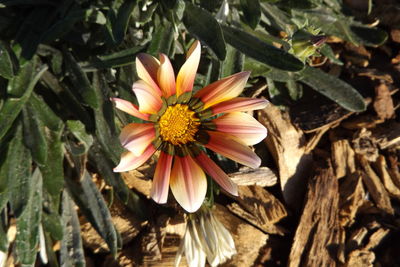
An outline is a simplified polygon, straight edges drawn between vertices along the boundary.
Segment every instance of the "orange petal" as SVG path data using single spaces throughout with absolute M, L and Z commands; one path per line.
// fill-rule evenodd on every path
M 174 165 L 172 169 L 170 181 L 170 186 L 173 193 L 177 201 L 186 211 L 190 212 L 194 212 L 199 209 L 203 202 L 206 194 L 207 188 L 207 184 L 206 177 L 203 171 L 192 158 L 188 156 L 184 157 L 175 156 Z
M 154 146 L 151 143 L 140 156 L 135 156 L 132 152 L 128 151 L 123 153 L 121 157 L 120 163 L 112 170 L 115 172 L 122 172 L 129 171 L 135 169 L 140 166 L 145 162 L 153 155 L 156 150 Z
M 167 202 L 169 185 L 171 169 L 172 161 L 173 157 L 167 153 L 161 152 L 158 161 L 154 175 L 153 180 L 151 192 L 151 196 L 155 202 L 162 204 Z
M 194 81 L 197 71 L 200 60 L 201 52 L 201 45 L 199 41 L 195 41 L 192 45 L 188 52 L 186 62 L 182 66 L 178 74 L 176 84 L 176 91 L 178 96 L 183 93 L 192 91 Z
M 161 63 L 157 73 L 158 83 L 163 93 L 163 96 L 167 98 L 168 97 L 175 94 L 176 93 L 175 84 L 175 76 L 173 68 L 170 61 L 166 55 L 164 54 L 160 54 L 160 63 Z
M 221 102 L 226 101 L 238 96 L 243 90 L 249 77 L 250 72 L 242 72 L 235 74 L 215 82 L 205 87 L 196 93 L 194 97 L 200 98 L 204 104 L 204 109 L 217 104 Z
M 156 94 L 154 89 L 148 84 L 144 81 L 143 80 L 139 80 L 133 84 L 132 89 L 134 92 L 136 96 L 139 103 L 139 111 L 142 112 L 147 113 L 154 114 L 158 112 L 162 105 L 162 101 L 159 95 Z
M 224 132 L 236 137 L 241 141 L 247 145 L 253 145 L 258 143 L 264 139 L 267 135 L 267 129 L 253 117 L 246 113 L 240 112 L 231 112 L 233 113 L 228 113 L 213 120 L 216 126 L 216 130 L 220 132 Z
M 202 169 L 209 175 L 226 191 L 233 195 L 238 196 L 238 191 L 237 186 L 227 175 L 222 169 L 203 152 L 201 152 L 195 159 Z
M 142 53 L 140 53 L 136 58 L 136 67 L 137 73 L 139 78 L 143 80 L 152 87 L 156 91 L 159 96 L 162 96 L 161 91 L 157 83 L 157 77 L 158 69 L 160 65 L 160 63 L 157 59 L 150 55 Z
M 236 97 L 236 98 L 216 104 L 215 106 L 211 107 L 213 114 L 225 113 L 232 112 L 247 111 L 261 109 L 265 108 L 268 104 L 269 103 L 266 99 L 250 98 L 240 97 Z
M 139 111 L 137 106 L 132 104 L 131 102 L 118 98 L 111 98 L 112 101 L 116 104 L 116 108 L 117 108 L 133 116 L 144 120 L 148 120 L 149 119 L 149 115 L 148 114 L 144 114 Z
M 150 143 L 154 140 L 155 136 L 155 131 L 154 127 L 152 123 L 130 123 L 122 129 L 120 136 L 120 141 L 123 147 L 127 149 L 132 152 L 136 156 L 140 156 Z
M 261 163 L 261 159 L 248 147 L 242 143 L 235 137 L 225 133 L 216 132 L 208 131 L 210 138 L 208 143 L 203 146 L 207 147 L 215 152 L 249 167 L 255 168 L 259 167 Z

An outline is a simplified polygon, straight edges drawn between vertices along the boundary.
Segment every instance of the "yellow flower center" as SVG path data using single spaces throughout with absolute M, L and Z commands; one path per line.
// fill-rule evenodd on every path
M 200 125 L 200 121 L 197 117 L 195 112 L 191 111 L 187 105 L 176 104 L 176 105 L 168 107 L 164 114 L 160 117 L 159 124 L 160 134 L 163 140 L 169 142 L 174 145 L 178 145 L 185 144 L 192 141 L 195 141 L 194 136 L 198 130 L 198 126 Z

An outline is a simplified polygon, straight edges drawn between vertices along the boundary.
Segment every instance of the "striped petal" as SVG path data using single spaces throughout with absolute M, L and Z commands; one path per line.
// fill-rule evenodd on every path
M 196 93 L 194 97 L 200 98 L 204 104 L 204 109 L 222 102 L 229 100 L 238 96 L 243 90 L 249 77 L 250 72 L 241 72 L 236 74 L 235 74 L 215 82 L 205 87 Z
M 250 98 L 240 97 L 236 97 L 236 98 L 216 104 L 215 106 L 211 107 L 214 116 L 214 114 L 233 112 L 247 111 L 261 109 L 265 108 L 268 104 L 269 103 L 266 99 Z
M 156 150 L 154 146 L 151 143 L 146 149 L 143 153 L 139 156 L 134 155 L 133 153 L 129 151 L 122 154 L 121 159 L 119 165 L 114 168 L 113 171 L 116 172 L 122 172 L 129 171 L 135 169 L 140 166 L 145 162 L 153 155 Z
M 162 101 L 160 97 L 156 93 L 154 89 L 149 84 L 142 80 L 139 80 L 133 84 L 132 89 L 137 97 L 137 99 L 139 103 L 139 112 L 154 114 L 158 112 L 162 105 Z
M 210 138 L 208 143 L 203 146 L 207 147 L 215 152 L 249 167 L 255 168 L 259 167 L 261 163 L 261 159 L 248 147 L 242 143 L 235 137 L 225 133 L 209 131 L 208 132 Z
M 203 171 L 192 158 L 188 156 L 184 157 L 175 156 L 174 165 L 172 169 L 170 180 L 170 186 L 173 193 L 177 201 L 186 211 L 190 212 L 194 212 L 199 209 L 203 202 L 206 194 L 207 188 L 207 184 L 206 177 Z
M 176 90 L 175 85 L 175 76 L 173 68 L 170 61 L 166 55 L 164 54 L 160 54 L 160 66 L 157 73 L 158 83 L 162 91 L 164 97 L 168 97 L 175 94 Z
M 203 152 L 201 152 L 195 159 L 196 159 L 196 161 L 204 171 L 214 179 L 224 190 L 233 195 L 238 196 L 238 191 L 237 186 L 227 175 L 222 169 Z
M 252 116 L 246 113 L 240 112 L 234 112 L 232 113 L 228 113 L 213 120 L 213 122 L 216 126 L 216 131 L 227 133 L 238 138 L 247 145 L 253 145 L 258 143 L 264 139 L 267 135 L 267 129 Z
M 169 186 L 170 177 L 172 161 L 173 157 L 167 153 L 161 152 L 160 155 L 153 178 L 153 182 L 151 192 L 151 196 L 155 202 L 162 204 L 167 202 Z
M 118 98 L 111 98 L 112 101 L 116 104 L 116 108 L 117 108 L 135 117 L 145 120 L 149 120 L 149 116 L 148 114 L 144 114 L 139 111 L 137 106 L 132 104 L 131 102 Z
M 121 132 L 120 137 L 120 141 L 123 147 L 127 149 L 132 152 L 136 156 L 140 156 L 143 152 L 154 139 L 155 137 L 155 131 L 154 127 L 152 123 L 131 123 L 124 127 Z
M 142 53 L 140 53 L 136 58 L 136 68 L 138 77 L 143 80 L 153 88 L 157 93 L 160 97 L 162 95 L 161 91 L 157 83 L 157 79 L 158 69 L 160 65 L 160 63 L 157 59 L 150 55 Z
M 192 91 L 194 81 L 197 71 L 200 60 L 201 52 L 201 46 L 199 41 L 195 41 L 191 47 L 188 52 L 186 61 L 182 66 L 178 74 L 176 84 L 176 91 L 178 96 L 183 93 Z

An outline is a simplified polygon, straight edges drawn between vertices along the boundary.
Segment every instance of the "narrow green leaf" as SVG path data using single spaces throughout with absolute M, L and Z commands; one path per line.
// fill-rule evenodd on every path
M 9 243 L 7 235 L 7 229 L 3 219 L 1 219 L 0 222 L 0 251 L 5 253 L 7 255 L 8 253 Z M 1 211 L 0 216 L 2 218 L 7 217 L 6 209 L 5 211 Z
M 259 22 L 261 17 L 261 9 L 259 0 L 240 0 L 240 2 L 246 23 L 252 28 L 255 29 Z
M 136 0 L 125 0 L 121 6 L 119 7 L 116 19 L 113 24 L 112 27 L 112 31 L 115 43 L 116 44 L 118 44 L 122 42 L 125 36 L 129 21 L 129 19 L 136 4 Z
M 318 92 L 332 100 L 340 105 L 344 108 L 349 110 L 358 112 L 366 110 L 366 105 L 364 100 L 357 90 L 350 85 L 341 80 L 318 69 L 310 67 L 306 67 L 302 72 L 302 76 L 301 81 L 311 87 Z
M 82 242 L 80 225 L 77 213 L 74 207 L 74 205 L 67 192 L 68 191 L 64 191 L 62 195 L 62 217 L 63 237 L 61 241 L 60 256 L 60 266 L 68 266 L 85 267 L 86 264 Z
M 381 45 L 387 40 L 388 36 L 386 32 L 382 30 L 377 28 L 373 28 L 362 25 L 351 25 L 350 28 L 351 30 L 357 37 L 362 44 L 370 46 L 377 46 Z
M 44 130 L 45 132 L 44 126 L 42 122 L 39 118 L 35 110 L 29 105 L 24 105 L 26 106 L 22 109 L 22 113 L 24 140 L 25 145 L 30 149 L 31 153 L 33 159 L 38 165 L 43 166 L 47 160 L 47 149 L 48 149 L 45 137 Z
M 226 56 L 226 46 L 222 32 L 219 24 L 213 16 L 207 11 L 197 6 L 190 3 L 191 2 L 186 2 L 185 11 L 183 19 L 183 22 L 188 31 L 206 44 L 207 44 L 220 60 L 224 60 Z
M 11 208 L 13 211 L 16 218 L 20 217 L 24 210 L 27 208 L 29 200 L 29 193 L 32 189 L 31 168 L 31 155 L 29 149 L 26 148 L 23 143 L 22 125 L 19 125 L 16 130 L 14 137 L 10 144 L 10 148 L 7 156 L 12 159 L 8 165 L 9 166 L 8 173 L 8 181 L 13 182 L 9 184 L 10 200 Z
M 30 108 L 34 109 L 37 114 L 37 115 L 46 127 L 53 131 L 60 131 L 63 126 L 63 122 L 62 121 L 52 110 L 46 103 L 42 97 L 33 92 L 27 104 L 31 107 Z
M 108 209 L 107 205 L 98 189 L 92 181 L 88 172 L 84 171 L 83 179 L 79 182 L 72 181 L 71 179 L 67 179 L 67 188 L 75 203 L 77 204 L 81 211 L 107 244 L 112 254 L 115 256 L 118 250 L 118 235 L 112 221 L 111 215 Z
M 331 62 L 339 65 L 343 65 L 343 62 L 341 61 L 337 58 L 336 57 L 332 49 L 328 44 L 324 44 L 319 50 L 323 56 L 327 57 Z
M 241 52 L 229 45 L 227 45 L 227 55 L 222 65 L 222 77 L 226 77 L 235 73 L 237 73 L 243 71 L 245 57 Z
M 50 213 L 44 212 L 42 214 L 42 223 L 45 230 L 50 233 L 53 239 L 58 240 L 62 240 L 63 236 L 63 229 L 61 223 L 61 218 L 59 214 L 55 212 Z
M 0 76 L 1 76 L 7 79 L 11 79 L 16 73 L 18 69 L 18 61 L 14 53 L 8 44 L 0 40 Z
M 67 127 L 80 142 L 81 144 L 80 146 L 76 148 L 71 146 L 72 147 L 70 148 L 75 150 L 71 151 L 73 154 L 78 155 L 86 154 L 88 151 L 93 142 L 93 137 L 87 133 L 84 125 L 79 121 L 74 121 L 71 120 L 67 121 Z
M 172 24 L 166 21 L 165 25 L 160 24 L 157 28 L 156 28 L 149 46 L 147 50 L 147 53 L 154 55 L 158 55 L 158 53 L 164 53 L 168 55 L 170 51 L 173 44 L 174 38 L 174 30 Z
M 81 96 L 84 102 L 84 103 L 88 105 L 94 109 L 98 108 L 98 104 L 96 100 L 96 94 L 93 88 L 91 87 L 90 82 L 84 71 L 81 68 L 74 58 L 71 53 L 65 51 L 64 56 L 66 63 L 67 69 L 69 74 L 68 76 L 73 84 L 74 88 Z
M 23 266 L 34 266 L 37 253 L 37 247 L 39 243 L 39 230 L 42 212 L 42 177 L 38 167 L 36 168 L 31 178 L 32 182 L 28 192 L 28 203 L 25 210 L 17 220 L 17 233 L 15 243 L 16 252 L 18 260 Z
M 22 71 L 16 77 L 22 78 L 19 75 L 28 75 L 29 81 L 24 88 L 24 92 L 22 96 L 18 98 L 11 97 L 7 98 L 2 107 L 0 111 L 0 141 L 11 126 L 21 110 L 23 106 L 29 98 L 37 82 L 40 78 L 47 68 L 46 66 L 42 66 L 39 70 L 32 75 L 31 73 L 28 74 Z
M 231 45 L 243 53 L 271 67 L 283 70 L 292 71 L 299 71 L 303 69 L 304 65 L 301 61 L 292 55 L 284 51 L 266 43 L 251 35 L 239 29 L 223 25 L 222 27 L 226 41 Z

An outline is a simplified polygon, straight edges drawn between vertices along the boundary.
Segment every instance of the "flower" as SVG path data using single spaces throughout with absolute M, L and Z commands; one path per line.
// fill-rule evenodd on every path
M 201 48 L 199 41 L 195 41 L 189 50 L 186 61 L 181 68 L 176 79 L 171 63 L 166 55 L 160 54 L 159 60 L 147 54 L 139 54 L 136 59 L 136 69 L 140 80 L 134 83 L 132 88 L 137 98 L 139 107 L 123 99 L 113 98 L 117 108 L 129 114 L 145 121 L 144 123 L 132 123 L 125 126 L 122 130 L 120 138 L 123 147 L 129 151 L 122 153 L 120 164 L 114 168 L 115 172 L 129 171 L 138 167 L 148 160 L 157 150 L 161 151 L 154 175 L 151 196 L 158 203 L 167 203 L 169 186 L 178 203 L 188 212 L 194 212 L 200 207 L 206 195 L 207 183 L 205 173 L 209 174 L 225 191 L 237 196 L 237 187 L 225 173 L 206 154 L 203 147 L 210 149 L 226 157 L 251 167 L 259 167 L 261 160 L 248 146 L 259 142 L 266 137 L 267 131 L 257 120 L 242 111 L 252 110 L 264 108 L 267 104 L 267 100 L 237 97 L 243 90 L 249 76 L 249 72 L 241 72 L 215 82 L 193 94 L 192 89 L 200 58 Z
M 193 214 L 190 216 L 186 226 L 186 230 L 175 258 L 175 266 L 179 266 L 183 253 L 185 253 L 187 264 L 188 262 L 189 267 L 200 267 L 205 266 L 205 260 L 207 259 L 208 263 L 213 267 L 223 263 L 230 258 L 236 253 L 235 245 L 232 237 L 228 230 L 219 222 L 208 208 L 203 208 L 197 213 Z

